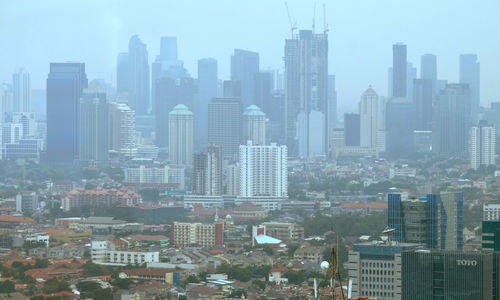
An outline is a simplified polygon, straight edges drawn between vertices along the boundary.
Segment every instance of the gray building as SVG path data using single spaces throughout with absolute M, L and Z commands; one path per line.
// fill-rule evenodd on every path
M 336 128 L 338 120 L 337 119 L 337 95 L 336 86 L 335 75 L 328 75 L 327 92 L 328 106 L 328 134 L 330 135 L 334 128 Z
M 328 38 L 327 33 L 314 34 L 312 30 L 300 30 L 298 34 L 285 41 L 285 73 L 286 129 L 285 135 L 290 156 L 312 157 L 318 155 L 326 154 L 328 147 L 328 97 L 327 93 L 328 87 Z
M 386 152 L 391 155 L 407 155 L 413 151 L 413 140 L 415 107 L 412 101 L 406 98 L 401 98 L 393 97 L 386 103 Z
M 460 58 L 459 83 L 468 85 L 470 92 L 470 103 L 471 121 L 474 122 L 478 121 L 480 105 L 480 64 L 476 54 L 462 54 Z
M 468 151 L 468 136 L 471 125 L 471 101 L 469 88 L 467 84 L 447 84 L 445 89 L 440 91 L 436 98 L 434 107 L 433 124 L 433 151 L 439 154 L 453 155 L 462 157 L 467 155 Z
M 393 62 L 392 75 L 393 79 L 392 84 L 392 97 L 407 97 L 407 48 L 405 44 L 399 43 L 394 45 L 393 46 Z
M 82 63 L 50 63 L 50 72 L 47 79 L 47 157 L 50 162 L 55 163 L 73 163 L 78 157 L 78 131 L 79 101 L 81 97 L 83 89 L 88 87 L 88 81 L 85 72 L 85 65 Z
M 148 113 L 150 98 L 150 78 L 147 46 L 141 41 L 137 35 L 133 35 L 129 41 L 128 54 L 128 87 L 127 91 L 129 95 L 128 102 L 129 106 L 134 110 L 137 115 L 143 115 Z
M 415 130 L 420 130 L 425 131 L 432 130 L 432 124 L 433 102 L 433 81 L 430 79 L 415 79 L 413 86 L 413 100 L 415 107 Z
M 240 49 L 234 49 L 234 55 L 231 56 L 231 80 L 237 80 L 241 82 L 241 101 L 244 107 L 255 104 L 254 93 L 254 75 L 259 72 L 259 53 Z
M 209 144 L 207 148 L 207 152 L 194 154 L 193 159 L 193 166 L 192 193 L 196 195 L 222 195 L 223 193 L 222 183 L 223 179 L 223 158 L 222 149 L 219 145 Z
M 208 127 L 208 105 L 211 99 L 217 96 L 217 89 L 218 71 L 217 60 L 210 58 L 207 58 L 198 60 L 198 101 L 197 105 L 193 107 L 195 115 L 195 129 L 199 134 L 200 149 L 205 149 L 208 142 L 208 136 L 206 130 Z
M 239 147 L 241 139 L 241 126 L 242 110 L 241 103 L 239 98 L 213 98 L 208 106 L 208 142 L 214 144 L 220 145 L 222 147 L 224 159 L 235 161 L 237 161 L 239 156 Z
M 25 69 L 20 69 L 19 71 L 13 74 L 13 112 L 31 112 L 31 92 L 30 79 L 30 75 Z

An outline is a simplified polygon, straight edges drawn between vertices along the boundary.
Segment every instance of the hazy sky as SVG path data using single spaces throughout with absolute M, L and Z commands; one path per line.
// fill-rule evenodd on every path
M 115 82 L 116 53 L 127 51 L 129 37 L 136 33 L 147 44 L 150 62 L 159 54 L 159 40 L 162 35 L 177 36 L 179 57 L 193 76 L 197 74 L 197 59 L 214 56 L 219 62 L 219 78 L 229 78 L 230 57 L 235 47 L 259 52 L 261 68 L 283 68 L 284 40 L 291 35 L 284 2 L 276 0 L 226 1 L 149 0 L 119 1 L 91 0 L 81 1 L 31 0 L 0 0 L 0 82 L 11 82 L 11 72 L 22 66 L 30 70 L 33 88 L 44 88 L 50 62 L 65 61 L 85 61 L 88 79 L 101 78 Z M 438 56 L 438 77 L 453 82 L 458 81 L 458 55 L 464 53 L 477 53 L 481 64 L 481 101 L 483 105 L 500 99 L 500 0 L 464 0 L 344 0 L 340 1 L 316 1 L 316 32 L 323 29 L 323 3 L 326 3 L 326 21 L 329 25 L 329 73 L 337 75 L 337 90 L 341 111 L 355 110 L 361 94 L 370 83 L 380 95 L 387 95 L 387 69 L 392 63 L 392 43 L 401 42 L 408 44 L 408 60 L 420 69 L 420 56 L 425 53 L 432 53 Z M 291 14 L 300 29 L 311 29 L 315 1 L 288 1 Z

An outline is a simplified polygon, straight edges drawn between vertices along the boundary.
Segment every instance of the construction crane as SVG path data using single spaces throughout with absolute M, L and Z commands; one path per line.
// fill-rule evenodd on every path
M 290 14 L 288 5 L 286 1 L 285 0 L 285 5 L 289 22 L 291 30 L 291 37 L 293 40 L 294 34 L 294 30 L 298 29 L 297 28 L 296 21 L 292 21 L 291 15 Z
M 324 32 L 325 36 L 327 34 L 329 30 L 328 25 L 326 22 L 326 6 L 324 2 L 323 4 L 323 10 Z

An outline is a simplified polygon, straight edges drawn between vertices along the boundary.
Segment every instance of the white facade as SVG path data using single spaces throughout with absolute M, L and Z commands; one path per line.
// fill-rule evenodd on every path
M 91 241 L 91 255 L 92 263 L 98 264 L 118 266 L 125 266 L 129 264 L 133 265 L 147 263 L 155 263 L 159 262 L 159 252 L 155 251 L 143 251 L 121 250 L 113 250 L 112 244 L 107 241 Z
M 236 196 L 239 194 L 240 190 L 240 168 L 239 163 L 231 163 L 233 164 L 229 164 L 224 167 L 224 177 L 225 195 L 229 195 Z
M 184 206 L 185 208 L 189 208 L 193 206 L 195 204 L 202 204 L 204 208 L 224 208 L 224 200 L 222 196 L 216 195 L 185 195 L 183 200 Z
M 23 128 L 23 138 L 30 137 L 32 138 L 37 136 L 37 123 L 35 118 L 35 114 L 32 112 L 13 112 L 12 119 L 13 123 L 17 123 L 22 124 Z
M 4 123 L 2 127 L 2 145 L 5 144 L 15 144 L 19 143 L 19 140 L 21 140 L 23 136 L 23 128 L 22 124 L 16 123 Z
M 500 219 L 500 204 L 484 204 L 483 207 L 483 220 L 487 221 L 498 220 Z
M 369 147 L 377 147 L 377 140 L 379 112 L 379 105 L 378 96 L 376 92 L 370 87 L 362 94 L 359 104 L 360 124 L 360 146 Z
M 131 157 L 136 152 L 134 139 L 135 133 L 134 129 L 135 125 L 135 114 L 126 103 L 111 103 L 109 111 L 110 111 L 110 149 L 111 149 Z
M 495 157 L 496 137 L 496 133 L 494 125 L 481 124 L 476 126 L 472 126 L 470 135 L 471 139 L 470 146 L 470 167 L 476 170 L 482 165 L 488 166 L 489 165 L 495 165 Z
M 16 195 L 16 211 L 19 212 L 26 212 L 35 210 L 39 208 L 38 195 L 33 191 L 24 191 Z
M 279 146 L 274 143 L 269 146 L 255 146 L 250 142 L 246 145 L 240 145 L 240 191 L 239 196 L 244 197 L 264 196 L 265 197 L 287 197 L 287 146 Z
M 243 142 L 252 141 L 254 145 L 265 145 L 266 135 L 266 117 L 259 107 L 255 105 L 249 105 L 243 114 Z
M 169 152 L 169 159 L 172 163 L 182 165 L 192 165 L 193 149 L 193 114 L 184 104 L 178 104 L 169 114 L 169 142 L 168 146 Z

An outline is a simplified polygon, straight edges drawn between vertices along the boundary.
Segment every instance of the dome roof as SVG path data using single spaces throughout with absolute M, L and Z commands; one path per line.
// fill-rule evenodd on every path
M 265 116 L 265 115 L 258 106 L 254 105 L 249 105 L 245 110 L 244 115 L 252 115 Z
M 177 104 L 174 108 L 169 114 L 183 114 L 192 115 L 193 113 L 189 110 L 187 106 L 183 104 Z

